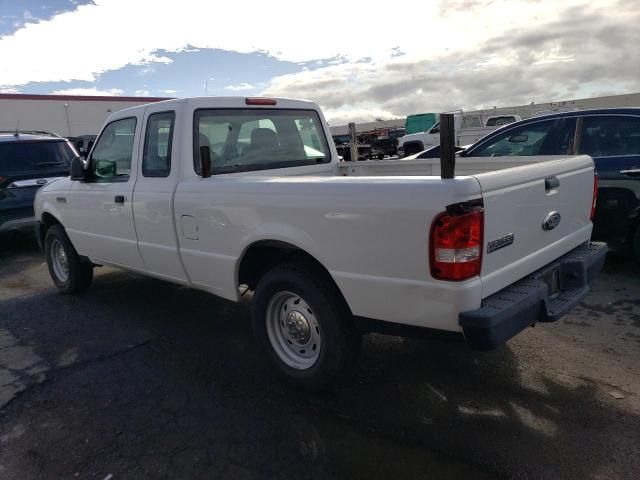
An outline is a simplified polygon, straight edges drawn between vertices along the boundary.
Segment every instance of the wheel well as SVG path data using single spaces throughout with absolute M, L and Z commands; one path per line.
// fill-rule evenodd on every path
M 339 289 L 328 270 L 314 257 L 305 251 L 296 246 L 281 241 L 269 240 L 257 242 L 249 246 L 242 257 L 238 270 L 238 285 L 248 285 L 250 290 L 254 290 L 263 275 L 276 266 L 288 263 L 304 264 L 306 268 L 312 270 L 314 274 L 322 276 L 334 286 L 338 294 L 344 299 Z
M 417 153 L 425 149 L 424 148 L 422 141 L 410 141 L 412 142 L 407 142 L 403 145 L 404 149 L 404 155 L 407 156 Z
M 47 212 L 43 213 L 37 230 L 38 238 L 38 242 L 40 246 L 44 246 L 44 238 L 47 231 L 51 226 L 61 224 L 54 216 Z
M 45 225 L 47 229 L 51 226 L 56 224 L 60 224 L 60 223 L 54 216 L 47 212 L 46 212 L 44 213 L 43 213 L 41 221 Z

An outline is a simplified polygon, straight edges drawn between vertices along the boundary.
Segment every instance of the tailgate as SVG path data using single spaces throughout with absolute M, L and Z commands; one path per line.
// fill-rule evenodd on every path
M 589 239 L 592 227 L 590 216 L 592 202 L 594 169 L 592 159 L 587 156 L 575 156 L 561 159 L 475 175 L 481 187 L 484 204 L 484 244 L 481 276 L 483 287 L 483 298 L 496 292 L 551 262 Z

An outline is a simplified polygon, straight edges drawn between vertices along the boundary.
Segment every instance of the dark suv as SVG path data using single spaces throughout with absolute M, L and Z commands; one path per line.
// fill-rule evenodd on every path
M 26 230 L 31 230 L 35 224 L 33 205 L 35 195 L 38 188 L 59 178 L 68 176 L 71 160 L 78 154 L 68 141 L 56 135 L 45 132 L 0 132 L 0 236 L 11 235 Z
M 640 108 L 622 108 L 618 109 L 596 109 L 561 113 L 532 118 L 507 125 L 476 142 L 460 155 L 467 157 L 588 154 L 593 158 L 598 176 L 598 197 L 594 222 L 593 239 L 607 242 L 612 250 L 631 254 L 640 261 Z

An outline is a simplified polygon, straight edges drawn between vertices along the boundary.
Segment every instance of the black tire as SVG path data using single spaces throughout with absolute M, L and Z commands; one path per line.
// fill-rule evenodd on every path
M 88 258 L 79 256 L 69 239 L 64 229 L 61 225 L 53 225 L 46 232 L 44 244 L 45 256 L 50 275 L 57 288 L 63 292 L 69 294 L 75 294 L 80 293 L 88 289 L 92 282 L 93 278 L 93 266 Z M 66 258 L 67 274 L 65 279 L 56 272 L 53 256 L 58 248 L 62 248 Z
M 259 282 L 254 293 L 253 304 L 253 327 L 255 336 L 283 378 L 295 387 L 313 391 L 323 390 L 340 379 L 348 377 L 352 371 L 361 349 L 362 337 L 355 328 L 352 316 L 344 300 L 331 280 L 326 274 L 304 263 L 282 265 L 274 268 L 265 274 Z M 317 333 L 321 336 L 320 351 L 314 364 L 304 369 L 294 368 L 283 361 L 270 340 L 267 325 L 267 319 L 270 302 L 283 292 L 290 292 L 300 297 L 311 309 L 320 329 Z

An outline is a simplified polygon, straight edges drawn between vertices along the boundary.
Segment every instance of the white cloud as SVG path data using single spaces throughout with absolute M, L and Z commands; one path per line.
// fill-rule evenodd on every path
M 161 89 L 157 91 L 162 94 L 168 94 L 172 95 L 180 92 L 178 91 L 180 90 L 168 89 Z
M 0 87 L 0 93 L 11 94 L 15 94 L 20 93 L 19 89 L 18 89 L 14 87 Z
M 640 43 L 640 31 L 636 28 L 640 18 L 640 4 L 620 3 L 614 11 L 606 4 L 589 5 L 573 2 L 568 6 L 558 5 L 554 15 L 543 25 L 534 23 L 528 27 L 516 27 L 505 30 L 491 30 L 491 34 L 468 50 L 445 51 L 425 58 L 401 56 L 395 58 L 354 61 L 276 77 L 262 93 L 266 95 L 313 99 L 321 105 L 329 121 L 334 125 L 352 121 L 371 121 L 376 117 L 402 117 L 411 113 L 448 111 L 461 108 L 469 109 L 537 103 L 595 95 L 600 92 L 626 93 L 640 90 L 640 56 L 630 54 L 622 45 L 634 45 Z M 478 3 L 473 0 L 462 0 L 456 3 Z
M 477 105 L 550 100 L 563 93 L 584 90 L 584 84 L 593 91 L 610 91 L 613 84 L 625 89 L 640 88 L 638 57 L 623 46 L 634 45 L 640 4 L 626 0 L 568 0 L 564 3 L 553 0 L 444 0 L 438 1 L 408 0 L 389 17 L 394 25 L 402 24 L 401 30 L 386 28 L 390 20 L 380 13 L 388 7 L 382 2 L 364 10 L 358 1 L 325 0 L 322 8 L 313 9 L 313 28 L 326 34 L 314 36 L 307 21 L 300 20 L 304 7 L 298 2 L 283 2 L 276 10 L 270 2 L 247 0 L 242 7 L 251 14 L 242 16 L 242 35 L 238 35 L 238 22 L 224 20 L 238 18 L 237 5 L 232 2 L 202 2 L 198 0 L 181 0 L 179 8 L 158 8 L 157 0 L 97 0 L 92 4 L 79 6 L 75 11 L 58 14 L 50 20 L 27 24 L 9 36 L 0 37 L 0 57 L 4 65 L 0 75 L 0 88 L 16 88 L 29 82 L 92 81 L 102 72 L 118 69 L 130 64 L 149 66 L 157 62 L 172 62 L 164 53 L 213 48 L 244 53 L 259 51 L 290 62 L 306 62 L 304 72 L 274 78 L 264 93 L 315 99 L 336 118 L 388 116 Z M 43 44 L 50 51 L 68 52 L 73 45 L 73 56 L 42 55 Z M 358 18 L 358 22 L 340 29 L 341 19 Z M 230 91 L 246 89 L 239 85 L 228 85 Z M 211 29 L 211 19 L 219 19 Z M 37 57 L 37 62 L 24 60 Z
M 5 68 L 0 79 L 1 85 L 20 85 L 32 82 L 85 80 L 92 82 L 99 73 L 128 65 L 171 60 L 156 53 L 160 50 L 172 52 L 196 48 L 217 48 L 230 51 L 249 52 L 262 51 L 283 60 L 299 62 L 333 58 L 339 55 L 351 60 L 372 57 L 378 60 L 389 57 L 399 47 L 405 54 L 403 58 L 437 58 L 448 52 L 472 49 L 491 32 L 498 33 L 510 28 L 526 27 L 536 17 L 541 24 L 547 19 L 553 19 L 557 5 L 555 1 L 537 2 L 518 0 L 482 4 L 442 15 L 440 4 L 421 0 L 406 1 L 402 10 L 410 15 L 397 14 L 402 20 L 402 34 L 372 34 L 371 25 L 382 25 L 385 20 L 380 14 L 381 8 L 362 8 L 358 2 L 345 2 L 341 0 L 326 0 L 321 8 L 313 10 L 313 24 L 323 31 L 329 31 L 336 26 L 335 12 L 340 11 L 340 18 L 359 18 L 349 29 L 340 29 L 340 34 L 311 35 L 308 22 L 300 21 L 300 4 L 291 2 L 275 10 L 270 2 L 248 1 L 245 9 L 252 14 L 242 16 L 242 34 L 238 35 L 238 23 L 233 21 L 217 21 L 211 29 L 211 18 L 226 19 L 237 18 L 237 5 L 232 2 L 202 2 L 198 0 L 182 0 L 179 8 L 159 8 L 156 0 L 97 0 L 92 4 L 79 6 L 75 11 L 58 14 L 49 20 L 28 24 L 11 35 L 0 38 L 0 57 Z M 62 63 L 59 56 L 42 54 L 43 44 L 50 51 L 67 51 L 72 44 L 74 55 Z M 25 62 L 24 58 L 38 58 L 38 62 Z M 274 20 L 283 27 L 274 29 Z M 604 0 L 600 3 L 610 3 L 615 0 Z
M 110 89 L 83 88 L 82 88 L 71 88 L 67 89 L 57 90 L 52 93 L 55 95 L 76 95 L 99 96 L 119 96 L 123 95 L 124 91 L 116 88 Z
M 145 89 L 139 89 L 135 91 L 135 96 L 150 96 L 150 94 L 149 90 Z
M 29 20 L 34 18 L 30 11 L 28 10 L 24 10 L 23 14 L 23 18 L 26 20 Z
M 237 85 L 229 85 L 224 87 L 225 90 L 234 91 L 241 91 L 252 90 L 256 88 L 255 86 L 245 82 L 243 82 Z

